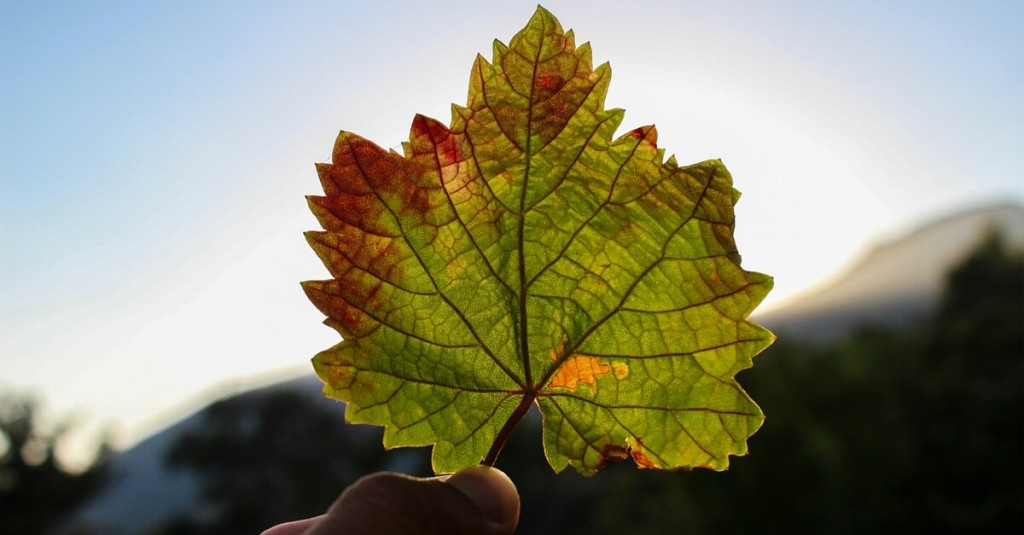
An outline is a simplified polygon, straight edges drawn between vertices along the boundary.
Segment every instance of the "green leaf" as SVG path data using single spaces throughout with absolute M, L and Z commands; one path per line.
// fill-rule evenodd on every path
M 346 402 L 349 422 L 385 425 L 385 447 L 434 445 L 432 466 L 440 473 L 495 460 L 510 432 L 533 404 L 540 406 L 546 457 L 557 472 L 571 464 L 586 475 L 630 456 L 644 469 L 727 468 L 729 455 L 746 454 L 746 439 L 763 423 L 761 411 L 733 379 L 774 338 L 745 319 L 771 288 L 771 277 L 742 270 L 733 237 L 734 205 L 739 195 L 720 160 L 681 167 L 657 147 L 654 127 L 637 128 L 613 140 L 624 111 L 602 107 L 611 74 L 607 64 L 592 69 L 590 45 L 575 46 L 573 34 L 541 7 L 507 47 L 495 41 L 492 62 L 478 56 L 473 66 L 467 107 L 453 106 L 451 127 L 417 115 L 402 156 L 346 131 L 338 136 L 331 163 L 317 166 L 325 195 L 309 197 L 309 205 L 325 230 L 306 234 L 333 279 L 304 283 L 304 290 L 344 341 L 313 358 L 327 396 Z

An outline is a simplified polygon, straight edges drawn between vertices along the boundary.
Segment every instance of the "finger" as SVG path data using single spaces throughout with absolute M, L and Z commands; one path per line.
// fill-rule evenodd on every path
M 375 474 L 361 479 L 347 489 L 331 508 L 325 518 L 305 535 L 385 535 L 414 533 L 431 534 L 454 534 L 507 535 L 514 532 L 518 519 L 519 501 L 512 482 L 497 470 L 486 468 L 480 469 L 474 468 L 469 471 L 491 471 L 497 474 L 475 473 L 467 476 L 461 472 L 449 478 L 450 484 L 438 479 L 417 479 L 394 473 Z
M 449 485 L 456 487 L 472 501 L 486 517 L 500 524 L 511 524 L 514 528 L 518 521 L 520 510 L 520 502 L 517 490 L 511 479 L 502 471 L 484 466 L 477 466 L 455 473 L 444 481 Z
M 261 535 L 303 535 L 314 525 L 323 519 L 325 515 L 321 515 L 316 517 L 307 519 L 290 522 L 275 526 L 263 532 Z

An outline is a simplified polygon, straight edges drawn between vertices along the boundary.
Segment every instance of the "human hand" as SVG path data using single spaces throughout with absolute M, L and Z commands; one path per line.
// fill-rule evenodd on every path
M 511 480 L 501 471 L 484 465 L 463 470 L 450 476 L 420 479 L 394 473 L 383 472 L 364 477 L 346 489 L 325 514 L 314 518 L 279 525 L 266 530 L 262 535 L 341 535 L 454 534 L 507 535 L 513 533 L 518 523 L 520 503 L 517 491 Z

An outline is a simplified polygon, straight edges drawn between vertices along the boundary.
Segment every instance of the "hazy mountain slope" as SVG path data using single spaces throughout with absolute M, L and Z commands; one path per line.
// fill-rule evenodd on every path
M 1014 204 L 999 204 L 964 211 L 927 223 L 900 237 L 881 244 L 869 251 L 822 285 L 794 298 L 788 305 L 757 317 L 759 321 L 780 333 L 811 340 L 829 340 L 855 326 L 866 323 L 892 325 L 906 324 L 922 316 L 938 298 L 946 272 L 969 252 L 989 230 L 998 230 L 1012 247 L 1024 248 L 1024 207 Z
M 102 491 L 82 506 L 59 533 L 66 534 L 80 533 L 133 534 L 148 532 L 165 521 L 195 506 L 199 499 L 200 481 L 196 475 L 186 470 L 176 470 L 165 465 L 165 460 L 172 445 L 185 433 L 200 423 L 207 406 L 125 451 L 117 454 L 111 459 L 112 479 Z M 290 390 L 309 395 L 310 399 L 334 405 L 338 402 L 321 397 L 322 383 L 310 371 L 308 376 L 245 392 L 237 395 L 257 396 L 280 390 Z
M 119 534 L 144 533 L 149 527 L 159 523 L 194 503 L 198 495 L 198 481 L 193 474 L 167 469 L 163 461 L 169 448 L 178 437 L 195 423 L 194 417 L 189 417 L 142 442 L 130 449 L 115 455 L 111 460 L 111 479 L 104 488 L 75 514 L 60 533 L 75 533 L 85 529 L 87 533 L 102 533 Z

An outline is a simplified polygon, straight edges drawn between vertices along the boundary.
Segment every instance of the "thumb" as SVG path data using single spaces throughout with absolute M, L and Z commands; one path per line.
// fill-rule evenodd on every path
M 469 498 L 487 519 L 501 526 L 508 526 L 507 528 L 499 529 L 495 533 L 513 533 L 518 523 L 520 511 L 520 501 L 516 487 L 509 477 L 498 469 L 480 465 L 463 470 L 448 477 L 445 481 L 448 485 L 456 488 Z
M 514 485 L 505 474 L 494 468 L 479 466 L 461 471 L 447 478 L 418 479 L 394 473 L 380 473 L 364 477 L 348 488 L 329 510 L 326 516 L 309 531 L 306 535 L 382 535 L 416 533 L 426 534 L 459 533 L 490 535 L 508 535 L 515 531 L 519 515 L 519 498 Z

